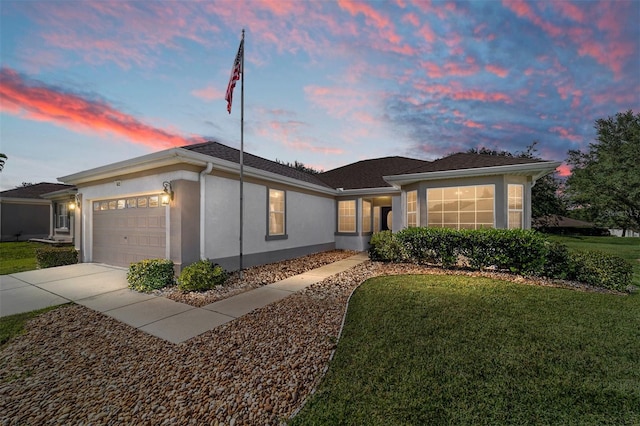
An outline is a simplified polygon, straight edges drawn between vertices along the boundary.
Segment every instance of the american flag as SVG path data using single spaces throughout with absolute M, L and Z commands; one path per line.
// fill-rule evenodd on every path
M 243 61 L 243 48 L 244 38 L 240 43 L 238 51 L 233 66 L 225 97 L 225 99 L 227 102 L 227 109 L 230 115 L 231 112 L 233 93 L 236 83 L 240 79 L 240 75 L 242 71 Z

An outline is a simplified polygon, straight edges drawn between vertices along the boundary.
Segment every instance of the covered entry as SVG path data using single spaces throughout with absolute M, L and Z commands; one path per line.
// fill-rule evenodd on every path
M 93 262 L 102 263 L 118 266 L 127 267 L 133 262 L 153 258 L 164 258 L 166 242 L 166 208 L 160 204 L 160 197 L 156 195 L 93 201 Z

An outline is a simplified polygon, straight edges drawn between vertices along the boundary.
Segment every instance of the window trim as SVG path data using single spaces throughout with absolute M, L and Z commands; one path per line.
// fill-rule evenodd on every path
M 70 221 L 68 205 L 66 202 L 57 202 L 55 212 L 55 225 L 54 229 L 57 231 L 69 231 L 70 227 Z M 66 219 L 64 221 L 66 226 L 60 226 L 59 220 L 62 218 Z M 63 214 L 59 214 L 59 210 L 63 210 Z
M 425 194 L 427 198 L 427 226 L 431 226 L 430 217 L 431 213 L 429 209 L 429 202 L 431 201 L 428 194 L 430 190 L 434 190 L 457 189 L 458 191 L 462 188 L 474 188 L 476 208 L 474 210 L 476 217 L 473 229 L 480 229 L 479 225 L 483 226 L 486 224 L 478 224 L 477 219 L 477 203 L 478 199 L 476 190 L 478 187 L 489 186 L 493 188 L 492 212 L 493 218 L 491 228 L 496 229 L 496 215 L 497 211 L 496 206 L 496 183 L 488 183 L 486 184 L 480 184 L 460 185 L 437 187 L 431 187 L 426 189 Z M 458 206 L 458 212 L 457 225 L 455 229 L 468 229 L 460 227 L 460 211 Z M 444 220 L 439 227 L 444 227 Z M 461 200 L 458 197 L 458 202 Z M 443 210 L 442 213 L 447 212 Z
M 287 228 L 287 191 L 282 189 L 274 188 L 270 187 L 266 187 L 266 228 L 265 241 L 272 241 L 283 240 L 288 239 Z M 283 194 L 284 202 L 283 201 L 284 209 L 282 212 L 283 218 L 283 234 L 271 234 L 270 224 L 271 216 L 271 205 L 270 201 L 271 195 L 271 191 L 277 191 Z
M 406 214 L 405 216 L 406 222 L 405 224 L 407 228 L 412 227 L 419 227 L 419 220 L 418 207 L 419 203 L 418 198 L 418 190 L 412 190 L 410 191 L 406 191 L 405 203 L 406 209 Z M 409 194 L 415 194 L 415 210 L 409 211 Z M 409 222 L 409 217 L 410 213 L 415 214 L 415 224 L 410 226 Z
M 507 229 L 524 229 L 524 184 L 510 183 L 507 186 Z M 520 195 L 520 209 L 513 208 L 512 210 L 511 206 L 510 187 L 520 187 L 521 192 Z M 515 212 L 520 212 L 520 226 L 515 228 L 511 226 L 511 212 L 517 213 Z
M 358 206 L 357 199 L 346 199 L 342 200 L 337 200 L 336 209 L 336 225 L 337 229 L 335 234 L 345 236 L 358 236 Z M 354 216 L 353 214 L 354 221 L 354 225 L 355 229 L 352 231 L 340 231 L 340 203 L 344 202 L 352 202 L 354 205 Z
M 373 235 L 373 204 L 372 200 L 368 199 L 362 199 L 362 210 L 360 215 L 362 223 L 362 235 Z M 367 222 L 365 217 L 365 213 L 368 209 L 365 209 L 365 203 L 369 203 L 368 214 L 369 212 L 368 218 L 368 222 Z M 369 229 L 365 231 L 365 223 L 368 223 Z M 357 228 L 357 223 L 356 226 Z

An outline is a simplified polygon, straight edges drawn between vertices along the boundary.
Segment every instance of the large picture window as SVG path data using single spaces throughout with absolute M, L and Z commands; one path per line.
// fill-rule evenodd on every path
M 521 229 L 523 226 L 523 185 L 519 184 L 508 184 L 508 229 Z
M 338 232 L 352 233 L 356 232 L 356 200 L 348 200 L 344 201 L 338 201 Z
M 268 204 L 269 212 L 269 217 L 268 236 L 281 236 L 285 234 L 285 191 L 273 189 L 269 189 L 269 200 Z
M 372 205 L 371 201 L 367 200 L 363 200 L 362 205 L 362 233 L 370 233 L 372 230 Z
M 417 191 L 410 191 L 406 193 L 407 197 L 406 203 L 407 205 L 407 227 L 414 227 L 418 226 L 417 197 Z
M 444 227 L 458 229 L 469 229 L 490 228 L 494 227 L 494 185 L 479 185 L 475 186 L 467 186 L 427 189 L 428 227 Z

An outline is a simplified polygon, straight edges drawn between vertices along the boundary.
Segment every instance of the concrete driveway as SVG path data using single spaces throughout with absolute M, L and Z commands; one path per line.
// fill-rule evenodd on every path
M 367 260 L 366 254 L 360 253 L 349 258 L 326 265 L 293 277 L 227 298 L 199 308 L 165 298 L 130 290 L 126 279 L 127 269 L 100 264 L 86 263 L 50 268 L 0 276 L 0 317 L 72 302 L 88 307 L 145 332 L 173 343 L 180 343 L 262 307 L 288 296 L 328 277 L 351 268 Z

